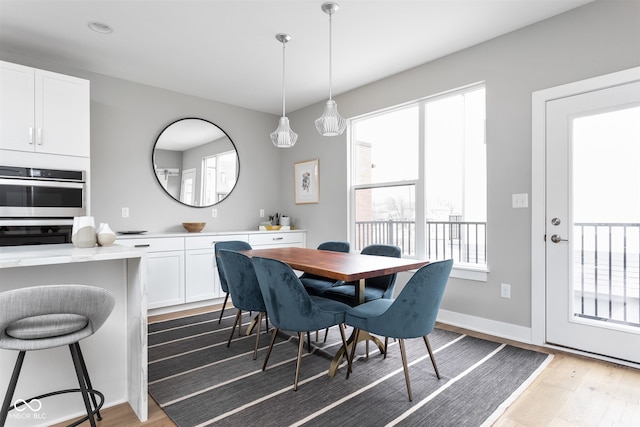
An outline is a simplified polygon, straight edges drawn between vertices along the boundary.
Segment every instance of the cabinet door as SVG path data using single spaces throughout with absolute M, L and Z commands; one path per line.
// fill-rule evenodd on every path
M 34 133 L 34 69 L 32 68 L 5 62 L 0 62 L 0 149 L 24 151 L 33 151 Z
M 208 249 L 190 250 L 186 251 L 186 302 L 192 302 L 221 297 L 220 286 L 215 263 L 213 248 Z
M 89 84 L 87 80 L 41 70 L 35 70 L 35 125 L 36 129 L 35 142 L 35 151 L 45 153 L 89 157 L 90 153 L 90 121 L 89 117 L 90 105 Z
M 185 303 L 184 288 L 184 251 L 168 251 L 166 252 L 150 252 L 147 257 L 148 269 L 148 287 L 147 296 L 149 309 Z

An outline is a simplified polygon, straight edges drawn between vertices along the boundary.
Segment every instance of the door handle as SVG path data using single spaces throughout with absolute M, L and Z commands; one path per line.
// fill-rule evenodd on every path
M 558 243 L 562 241 L 569 241 L 566 239 L 562 239 L 560 235 L 555 234 L 551 236 L 551 241 L 554 243 Z

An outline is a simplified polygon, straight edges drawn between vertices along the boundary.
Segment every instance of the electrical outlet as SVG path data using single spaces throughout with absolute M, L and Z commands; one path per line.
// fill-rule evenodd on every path
M 127 207 L 122 207 L 122 218 L 128 218 L 129 216 L 129 208 Z
M 511 296 L 511 285 L 509 284 L 501 283 L 501 297 L 509 299 Z
M 260 209 L 259 213 L 259 217 L 262 218 L 264 218 L 265 214 L 265 213 L 264 209 Z
M 215 209 L 214 207 L 211 212 L 211 216 L 214 218 L 216 218 L 218 214 L 217 211 L 216 207 Z

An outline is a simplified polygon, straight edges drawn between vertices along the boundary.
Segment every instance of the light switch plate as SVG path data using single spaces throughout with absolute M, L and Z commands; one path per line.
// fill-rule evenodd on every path
M 512 207 L 515 208 L 527 208 L 528 206 L 528 193 L 522 193 L 520 194 L 512 194 Z

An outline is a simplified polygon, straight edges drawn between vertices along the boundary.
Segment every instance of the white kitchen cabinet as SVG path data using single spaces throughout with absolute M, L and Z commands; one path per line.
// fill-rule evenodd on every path
M 127 246 L 145 248 L 147 252 L 147 278 L 148 282 L 147 293 L 148 308 L 152 309 L 185 303 L 185 262 L 184 237 L 168 237 L 166 238 L 132 239 L 118 239 L 115 243 Z
M 0 149 L 18 151 L 85 157 L 90 157 L 90 85 L 88 80 L 37 69 L 16 64 L 0 61 Z
M 279 247 L 306 247 L 306 231 L 286 232 L 268 232 L 211 233 L 203 234 L 198 233 L 169 237 L 165 235 L 137 235 L 119 236 L 115 243 L 133 247 L 147 248 L 148 304 L 149 309 L 165 308 L 162 312 L 180 310 L 188 306 L 193 307 L 212 303 L 212 301 L 223 297 L 214 249 L 216 242 L 236 240 L 248 242 L 256 249 Z

